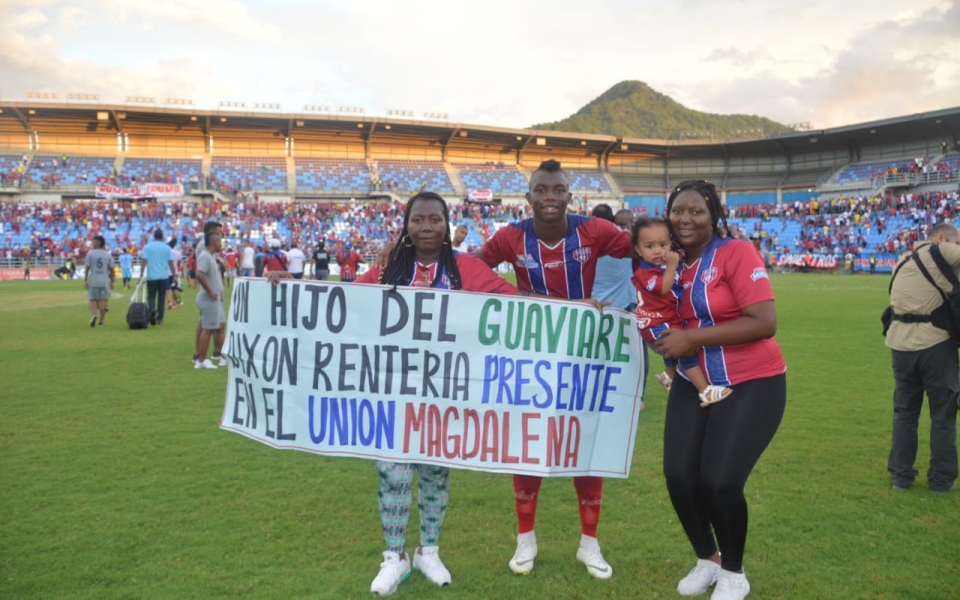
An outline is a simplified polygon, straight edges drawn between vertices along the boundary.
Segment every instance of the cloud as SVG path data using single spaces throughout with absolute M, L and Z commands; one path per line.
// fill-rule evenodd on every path
M 250 14 L 246 5 L 233 0 L 165 0 L 161 1 L 147 0 L 98 0 L 94 3 L 104 12 L 124 23 L 150 23 L 155 20 L 164 21 L 206 30 L 208 34 L 212 32 L 241 36 L 248 41 L 279 42 L 283 40 L 282 32 L 278 26 Z
M 738 67 L 752 67 L 760 63 L 766 63 L 772 60 L 769 54 L 764 51 L 744 51 L 732 46 L 727 48 L 717 48 L 703 60 L 707 61 L 726 62 Z

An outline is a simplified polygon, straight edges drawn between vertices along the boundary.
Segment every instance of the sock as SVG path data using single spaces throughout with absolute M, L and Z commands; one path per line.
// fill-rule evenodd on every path
M 575 477 L 574 482 L 579 502 L 582 535 L 595 538 L 599 519 L 602 495 L 603 477 Z
M 518 522 L 518 532 L 522 534 L 530 532 L 534 529 L 539 490 L 542 483 L 542 478 L 533 476 L 521 475 L 514 475 L 513 479 L 515 494 L 515 499 Z
M 594 548 L 599 549 L 599 545 L 598 541 L 596 537 L 589 536 L 583 533 L 581 537 L 580 547 L 585 549 Z

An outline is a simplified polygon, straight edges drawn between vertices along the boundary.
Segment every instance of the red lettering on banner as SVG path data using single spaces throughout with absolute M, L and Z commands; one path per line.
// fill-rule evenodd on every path
M 451 416 L 456 420 L 459 416 L 456 407 L 451 406 L 444 411 L 442 428 L 444 434 L 443 453 L 445 458 L 450 459 L 457 458 L 460 452 L 460 435 L 449 435 L 449 423 Z M 448 443 L 453 440 L 453 451 L 448 450 Z
M 464 409 L 463 443 L 464 449 L 462 457 L 464 459 L 474 458 L 478 455 L 480 446 L 481 432 L 479 414 L 475 409 Z M 469 450 L 466 449 L 468 438 L 473 440 L 473 447 Z M 471 423 L 475 432 L 472 437 L 469 435 Z
M 499 430 L 497 413 L 493 411 L 485 411 L 483 421 L 483 440 L 480 461 L 492 460 L 494 462 L 499 462 L 498 453 L 498 440 Z
M 505 464 L 514 464 L 519 463 L 519 456 L 509 454 L 509 443 L 510 437 L 509 433 L 510 419 L 510 412 L 503 414 L 502 450 L 501 457 L 501 462 Z
M 564 460 L 564 467 L 576 467 L 578 462 L 578 453 L 580 441 L 580 423 L 578 417 L 571 416 L 568 424 L 569 428 L 567 434 L 567 445 Z
M 539 464 L 539 459 L 534 457 L 530 457 L 528 453 L 530 443 L 539 440 L 540 435 L 533 435 L 529 433 L 529 421 L 532 419 L 540 419 L 540 413 L 525 413 L 521 416 L 522 422 L 522 462 L 526 464 Z
M 430 405 L 427 411 L 427 436 L 428 440 L 427 449 L 427 455 L 432 457 L 441 455 L 441 435 L 443 432 L 441 424 L 441 418 L 439 408 L 435 405 Z
M 405 412 L 405 419 L 403 452 L 408 454 L 410 446 L 409 447 L 411 429 L 414 431 L 421 432 L 420 441 L 420 454 L 425 453 L 425 437 L 423 434 L 425 430 L 425 403 L 420 403 L 418 412 L 414 412 L 413 404 L 407 402 Z
M 563 453 L 564 467 L 577 466 L 581 431 L 579 419 L 574 416 L 570 416 L 567 422 L 565 416 L 560 416 L 559 420 L 553 416 L 548 419 L 547 434 L 547 466 L 560 466 L 561 452 L 564 447 L 563 441 L 566 440 L 565 452 Z

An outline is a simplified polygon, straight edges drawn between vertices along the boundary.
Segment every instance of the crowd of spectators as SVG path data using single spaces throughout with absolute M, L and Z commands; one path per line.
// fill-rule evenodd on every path
M 189 248 L 199 237 L 204 222 L 211 219 L 223 222 L 225 246 L 240 249 L 248 240 L 257 246 L 275 238 L 284 244 L 296 244 L 309 253 L 322 238 L 329 250 L 350 239 L 355 249 L 363 255 L 373 255 L 402 229 L 403 205 L 395 202 L 311 202 L 271 203 L 251 201 L 209 202 L 123 202 L 106 200 L 68 203 L 0 203 L 0 257 L 12 259 L 82 260 L 93 236 L 103 234 L 111 251 L 137 253 L 157 227 Z M 773 205 L 738 206 L 729 208 L 731 222 L 748 230 L 743 235 L 759 234 L 766 249 L 776 254 L 806 253 L 842 256 L 866 253 L 898 253 L 924 234 L 935 222 L 955 220 L 960 212 L 960 197 L 956 191 L 864 197 L 822 199 Z M 526 205 L 469 203 L 451 205 L 451 222 L 469 225 L 481 239 L 488 239 L 501 224 L 529 217 Z

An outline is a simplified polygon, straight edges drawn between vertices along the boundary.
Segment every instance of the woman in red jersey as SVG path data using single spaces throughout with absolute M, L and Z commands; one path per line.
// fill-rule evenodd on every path
M 726 226 L 722 204 L 714 186 L 703 180 L 685 180 L 669 195 L 666 214 L 673 238 L 685 249 L 678 282 L 684 289 L 678 310 L 685 329 L 669 329 L 656 344 L 668 359 L 696 355 L 710 384 L 729 387 L 734 391 L 725 401 L 702 408 L 697 389 L 685 377 L 677 377 L 671 388 L 666 413 L 664 439 L 664 471 L 671 501 L 697 556 L 697 565 L 678 583 L 678 591 L 686 597 L 703 593 L 716 584 L 711 600 L 742 600 L 751 590 L 742 567 L 747 528 L 747 506 L 743 491 L 749 474 L 778 429 L 785 408 L 786 394 L 785 364 L 774 337 L 777 322 L 772 289 L 763 262 L 749 242 L 719 235 L 720 225 Z

